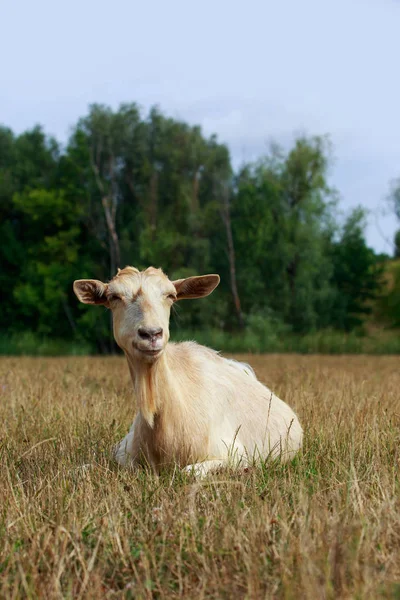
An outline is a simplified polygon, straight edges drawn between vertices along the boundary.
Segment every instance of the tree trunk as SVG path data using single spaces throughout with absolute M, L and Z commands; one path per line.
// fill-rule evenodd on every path
M 110 248 L 110 267 L 111 277 L 113 277 L 116 273 L 117 268 L 120 267 L 120 248 L 118 235 L 116 229 L 116 208 L 117 208 L 115 200 L 112 200 L 106 196 L 102 198 L 102 202 L 109 236 Z
M 109 170 L 108 174 L 111 182 L 110 186 L 105 185 L 100 175 L 99 169 L 93 157 L 94 153 L 92 148 L 91 164 L 98 188 L 102 196 L 102 204 L 109 236 L 110 270 L 111 278 L 115 275 L 117 269 L 120 265 L 120 249 L 119 240 L 116 228 L 116 218 L 118 203 L 118 192 L 114 164 L 114 157 L 110 155 L 109 164 Z M 109 187 L 109 190 L 105 189 Z
M 198 211 L 199 207 L 199 188 L 201 176 L 201 167 L 198 167 L 195 172 L 193 179 L 192 192 L 192 212 L 195 213 Z
M 289 282 L 289 287 L 290 289 L 293 306 L 295 302 L 296 286 L 296 280 L 298 265 L 298 259 L 296 255 L 288 265 L 286 269 L 287 274 Z
M 232 231 L 230 210 L 229 189 L 224 189 L 223 194 L 222 217 L 226 230 L 228 255 L 230 271 L 230 282 L 232 295 L 240 328 L 244 328 L 244 322 L 241 307 L 240 299 L 237 287 L 235 254 Z
M 73 317 L 72 312 L 68 303 L 66 299 L 63 296 L 62 301 L 62 305 L 65 313 L 67 317 L 69 323 L 74 334 L 78 331 L 77 330 L 76 324 Z
M 157 225 L 158 199 L 158 174 L 156 170 L 153 170 L 150 181 L 150 205 L 149 210 L 151 234 L 151 239 L 154 240 L 156 232 Z

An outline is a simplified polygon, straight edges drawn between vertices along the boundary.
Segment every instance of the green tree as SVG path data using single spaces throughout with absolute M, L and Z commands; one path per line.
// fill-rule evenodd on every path
M 142 118 L 135 105 L 123 105 L 116 112 L 104 106 L 95 105 L 90 108 L 89 115 L 79 121 L 71 137 L 66 154 L 62 159 L 62 187 L 82 203 L 84 225 L 91 242 L 90 254 L 94 263 L 92 275 L 100 279 L 106 279 L 115 273 L 117 267 L 132 264 L 142 267 L 152 264 L 162 267 L 173 277 L 209 271 L 217 251 L 215 240 L 221 238 L 220 181 L 230 183 L 231 171 L 229 155 L 225 146 L 218 144 L 215 137 L 204 139 L 200 129 L 163 116 L 158 109 L 152 109 L 146 118 Z M 209 304 L 206 300 L 199 308 L 187 306 L 181 320 L 183 326 L 196 325 L 207 320 L 203 312 Z M 219 311 L 211 311 L 208 307 L 209 324 Z
M 121 263 L 120 232 L 119 210 L 122 203 L 128 201 L 126 181 L 123 179 L 127 176 L 126 161 L 127 153 L 131 153 L 136 140 L 137 131 L 140 127 L 140 116 L 136 105 L 124 105 L 116 112 L 102 105 L 92 105 L 87 117 L 80 120 L 71 138 L 68 150 L 69 159 L 76 165 L 81 182 L 81 196 L 86 202 L 85 210 L 88 228 L 92 231 L 101 247 L 107 252 L 109 265 L 108 274 L 112 277 Z
M 0 273 L 0 284 L 6 292 L 7 301 L 3 303 L 0 315 L 0 329 L 6 329 L 31 326 L 30 318 L 15 318 L 14 293 L 16 289 L 24 280 L 27 260 L 30 251 L 29 238 L 34 229 L 40 236 L 40 230 L 35 222 L 31 225 L 33 229 L 27 229 L 24 225 L 24 219 L 21 206 L 14 202 L 15 195 L 40 187 L 47 189 L 56 182 L 59 154 L 58 146 L 54 139 L 47 137 L 39 126 L 18 136 L 14 136 L 10 130 L 3 127 L 0 131 L 0 260 L 2 267 Z M 49 218 L 53 219 L 50 213 Z
M 279 147 L 273 147 L 270 154 L 255 165 L 248 165 L 238 176 L 234 227 L 237 250 L 240 257 L 239 286 L 242 295 L 245 312 L 261 311 L 268 306 L 297 331 L 309 331 L 326 323 L 325 313 L 332 302 L 333 292 L 330 285 L 331 267 L 328 256 L 329 243 L 332 233 L 332 210 L 334 203 L 334 192 L 328 188 L 326 179 L 329 162 L 329 142 L 323 138 L 302 138 L 297 140 L 293 149 L 286 154 Z
M 398 220 L 400 221 L 400 178 L 392 182 L 390 191 L 389 196 L 389 202 Z
M 394 240 L 394 248 L 395 246 L 394 253 L 394 257 L 396 258 L 400 258 L 400 230 L 399 230 L 395 233 Z
M 333 281 L 337 289 L 336 301 L 332 310 L 333 326 L 349 330 L 362 324 L 363 318 L 371 312 L 372 301 L 376 299 L 382 284 L 382 278 L 383 272 L 382 267 L 377 261 L 374 251 L 367 246 L 364 233 L 366 224 L 366 216 L 363 208 L 357 208 L 350 215 L 344 225 L 339 238 L 333 247 L 332 259 L 334 268 Z
M 25 255 L 23 263 L 20 268 L 20 275 L 14 287 L 13 294 L 17 312 L 25 317 L 38 333 L 55 334 L 61 337 L 69 337 L 77 330 L 70 303 L 70 293 L 71 281 L 78 276 L 80 267 L 79 222 L 81 216 L 79 205 L 68 200 L 62 190 L 46 190 L 41 188 L 14 194 L 13 202 L 21 217 L 21 226 L 24 233 Z
M 163 115 L 157 107 L 144 116 L 135 104 L 125 104 L 115 110 L 103 105 L 91 105 L 87 115 L 78 121 L 64 151 L 38 127 L 17 136 L 5 127 L 0 128 L 0 283 L 6 291 L 0 316 L 0 331 L 9 333 L 25 330 L 56 337 L 95 339 L 98 351 L 107 352 L 113 349 L 109 311 L 93 311 L 75 301 L 71 286 L 73 279 L 88 277 L 106 280 L 125 264 L 162 266 L 172 279 L 200 273 L 217 272 L 222 276 L 218 293 L 200 303 L 178 305 L 175 327 L 233 329 L 242 324 L 272 330 L 306 332 L 327 327 L 351 329 L 361 323 L 380 285 L 378 259 L 365 243 L 363 214 L 355 212 L 341 228 L 335 215 L 336 193 L 327 185 L 331 151 L 328 138 L 300 137 L 287 152 L 274 145 L 266 156 L 233 174 L 228 149 L 213 136 L 206 138 L 200 128 Z M 392 198 L 394 210 L 399 216 L 397 190 L 394 184 Z

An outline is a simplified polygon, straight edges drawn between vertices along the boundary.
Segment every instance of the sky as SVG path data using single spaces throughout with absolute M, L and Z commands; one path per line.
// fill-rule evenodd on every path
M 116 108 L 122 102 L 137 102 L 146 113 L 152 105 L 158 105 L 165 114 L 202 126 L 205 135 L 214 133 L 229 146 L 234 165 L 257 158 L 267 151 L 271 139 L 289 148 L 297 134 L 319 135 L 329 134 L 334 148 L 334 159 L 329 182 L 339 191 L 344 215 L 359 204 L 369 211 L 367 233 L 368 243 L 378 251 L 392 253 L 394 232 L 398 227 L 386 201 L 391 181 L 400 175 L 400 0 L 204 0 L 200 3 L 189 0 L 69 0 L 65 2 L 50 0 L 0 0 L 0 121 L 18 133 L 38 123 L 50 134 L 65 142 L 74 123 L 85 114 L 90 103 L 101 102 Z

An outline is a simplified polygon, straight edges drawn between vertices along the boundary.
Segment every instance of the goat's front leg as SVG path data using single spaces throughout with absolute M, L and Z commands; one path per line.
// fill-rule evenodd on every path
M 140 451 L 140 444 L 139 437 L 136 432 L 135 434 L 136 418 L 128 433 L 123 440 L 116 445 L 113 450 L 113 458 L 122 466 L 134 466 L 138 458 Z
M 217 470 L 219 468 L 224 467 L 228 465 L 228 461 L 223 459 L 216 459 L 212 460 L 208 460 L 188 465 L 182 469 L 187 473 L 193 473 L 196 477 L 201 478 L 206 476 L 209 472 Z
M 113 451 L 113 457 L 120 465 L 125 467 L 133 463 L 132 456 L 129 451 L 129 448 L 131 444 L 130 435 L 129 433 L 121 442 L 114 446 Z

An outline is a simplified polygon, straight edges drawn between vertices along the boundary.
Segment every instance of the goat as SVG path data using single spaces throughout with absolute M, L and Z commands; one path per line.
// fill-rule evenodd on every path
M 169 318 L 172 305 L 179 300 L 201 298 L 209 295 L 219 284 L 220 278 L 215 274 L 191 277 L 172 281 L 159 269 L 151 267 L 142 272 L 132 267 L 125 267 L 108 284 L 95 280 L 77 280 L 72 287 L 80 302 L 107 306 L 112 311 L 114 336 L 117 343 L 125 353 L 136 397 L 138 411 L 128 435 L 114 448 L 114 458 L 123 466 L 134 466 L 145 460 L 157 474 L 164 467 L 175 465 L 201 476 L 210 471 L 229 464 L 248 464 L 253 460 L 279 457 L 284 461 L 291 459 L 301 447 L 303 433 L 298 418 L 291 408 L 258 381 L 251 367 L 242 363 L 224 358 L 218 352 L 193 342 L 169 343 Z

